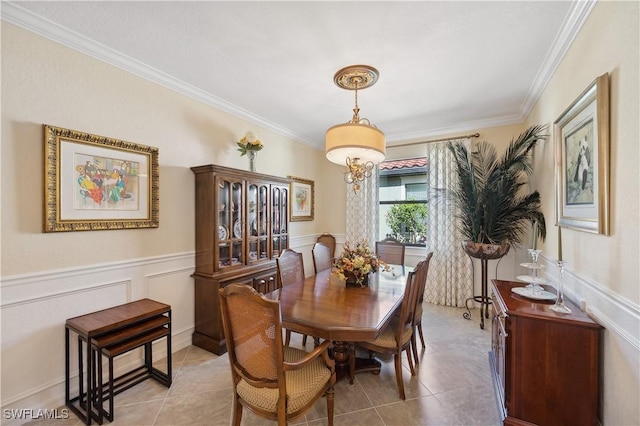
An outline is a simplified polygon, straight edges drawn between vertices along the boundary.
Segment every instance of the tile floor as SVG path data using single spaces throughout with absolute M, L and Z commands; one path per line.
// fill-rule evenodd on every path
M 383 363 L 382 372 L 378 376 L 367 373 L 357 374 L 353 386 L 345 380 L 335 385 L 335 425 L 364 425 L 368 426 L 401 425 L 500 425 L 488 359 L 490 344 L 490 326 L 479 329 L 479 309 L 472 310 L 472 320 L 462 319 L 463 309 L 424 304 L 423 323 L 426 348 L 421 354 L 416 376 L 412 377 L 404 357 L 404 377 L 406 400 L 402 402 L 398 395 L 392 357 L 379 358 Z M 231 420 L 232 386 L 227 355 L 217 356 L 192 345 L 173 355 L 173 384 L 169 390 L 153 380 L 148 380 L 116 396 L 114 425 L 136 426 L 141 425 L 229 425 Z M 295 425 L 327 425 L 326 404 L 322 398 L 310 411 L 295 421 Z M 243 413 L 242 425 L 276 424 L 263 420 L 246 409 Z M 64 421 L 64 425 L 81 425 L 80 421 L 72 414 L 73 418 Z M 293 333 L 292 345 L 301 345 L 301 335 Z M 312 347 L 312 339 L 308 339 L 308 348 Z

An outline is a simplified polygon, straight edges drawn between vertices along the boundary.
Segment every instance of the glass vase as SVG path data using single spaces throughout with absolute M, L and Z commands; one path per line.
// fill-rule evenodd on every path
M 247 150 L 247 156 L 249 159 L 249 169 L 252 173 L 256 171 L 256 163 L 257 151 L 249 150 Z
M 572 312 L 570 308 L 565 305 L 564 301 L 563 286 L 564 274 L 564 270 L 565 262 L 560 260 L 557 263 L 559 270 L 559 278 L 556 301 L 554 305 L 549 308 L 555 312 L 569 314 Z

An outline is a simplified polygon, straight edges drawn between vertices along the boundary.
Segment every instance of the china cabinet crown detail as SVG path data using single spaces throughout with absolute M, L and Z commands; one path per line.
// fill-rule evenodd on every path
M 195 282 L 195 330 L 192 340 L 193 344 L 220 355 L 226 351 L 219 307 L 218 290 L 231 283 L 243 283 L 251 285 L 259 291 L 264 292 L 277 288 L 277 269 L 275 260 L 282 250 L 289 247 L 289 179 L 213 165 L 204 165 L 191 168 L 195 176 L 196 255 Z

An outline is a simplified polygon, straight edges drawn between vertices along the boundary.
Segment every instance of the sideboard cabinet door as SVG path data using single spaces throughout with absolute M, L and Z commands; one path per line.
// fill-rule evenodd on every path
M 559 314 L 549 309 L 554 303 L 548 302 L 538 302 L 514 294 L 510 289 L 524 284 L 510 281 L 493 280 L 492 286 L 493 312 L 492 348 L 490 358 L 496 393 L 505 425 L 515 425 L 532 424 L 549 426 L 558 425 L 599 425 L 600 339 L 602 328 L 571 302 L 566 303 L 572 309 L 572 314 Z M 548 285 L 547 290 L 554 291 Z

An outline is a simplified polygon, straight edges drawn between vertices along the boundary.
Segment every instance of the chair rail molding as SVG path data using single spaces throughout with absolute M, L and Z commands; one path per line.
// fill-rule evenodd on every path
M 640 352 L 640 306 L 612 291 L 603 285 L 570 269 L 565 267 L 563 287 L 565 296 L 575 303 L 594 320 L 608 330 L 620 336 L 636 350 Z M 550 280 L 549 284 L 557 289 L 559 276 L 558 267 L 554 260 L 543 256 L 542 259 L 545 263 L 546 269 L 546 277 Z
M 3 365 L 2 374 L 3 388 L 1 404 L 3 409 L 17 409 L 27 407 L 56 407 L 63 405 L 65 376 L 64 371 L 64 328 L 66 319 L 147 297 L 172 305 L 172 351 L 176 352 L 191 345 L 191 336 L 195 327 L 193 310 L 194 286 L 192 277 L 195 267 L 195 252 L 188 252 L 75 267 L 2 277 L 0 283 L 0 311 L 3 326 L 1 338 L 1 346 Z M 143 354 L 141 350 L 135 350 L 115 360 L 114 371 L 121 372 L 129 371 L 142 362 Z M 166 358 L 166 345 L 153 343 L 154 359 Z M 77 344 L 74 340 L 70 354 L 77 357 Z M 71 376 L 77 376 L 78 372 L 71 370 Z M 30 371 L 29 375 L 22 374 L 26 370 Z

